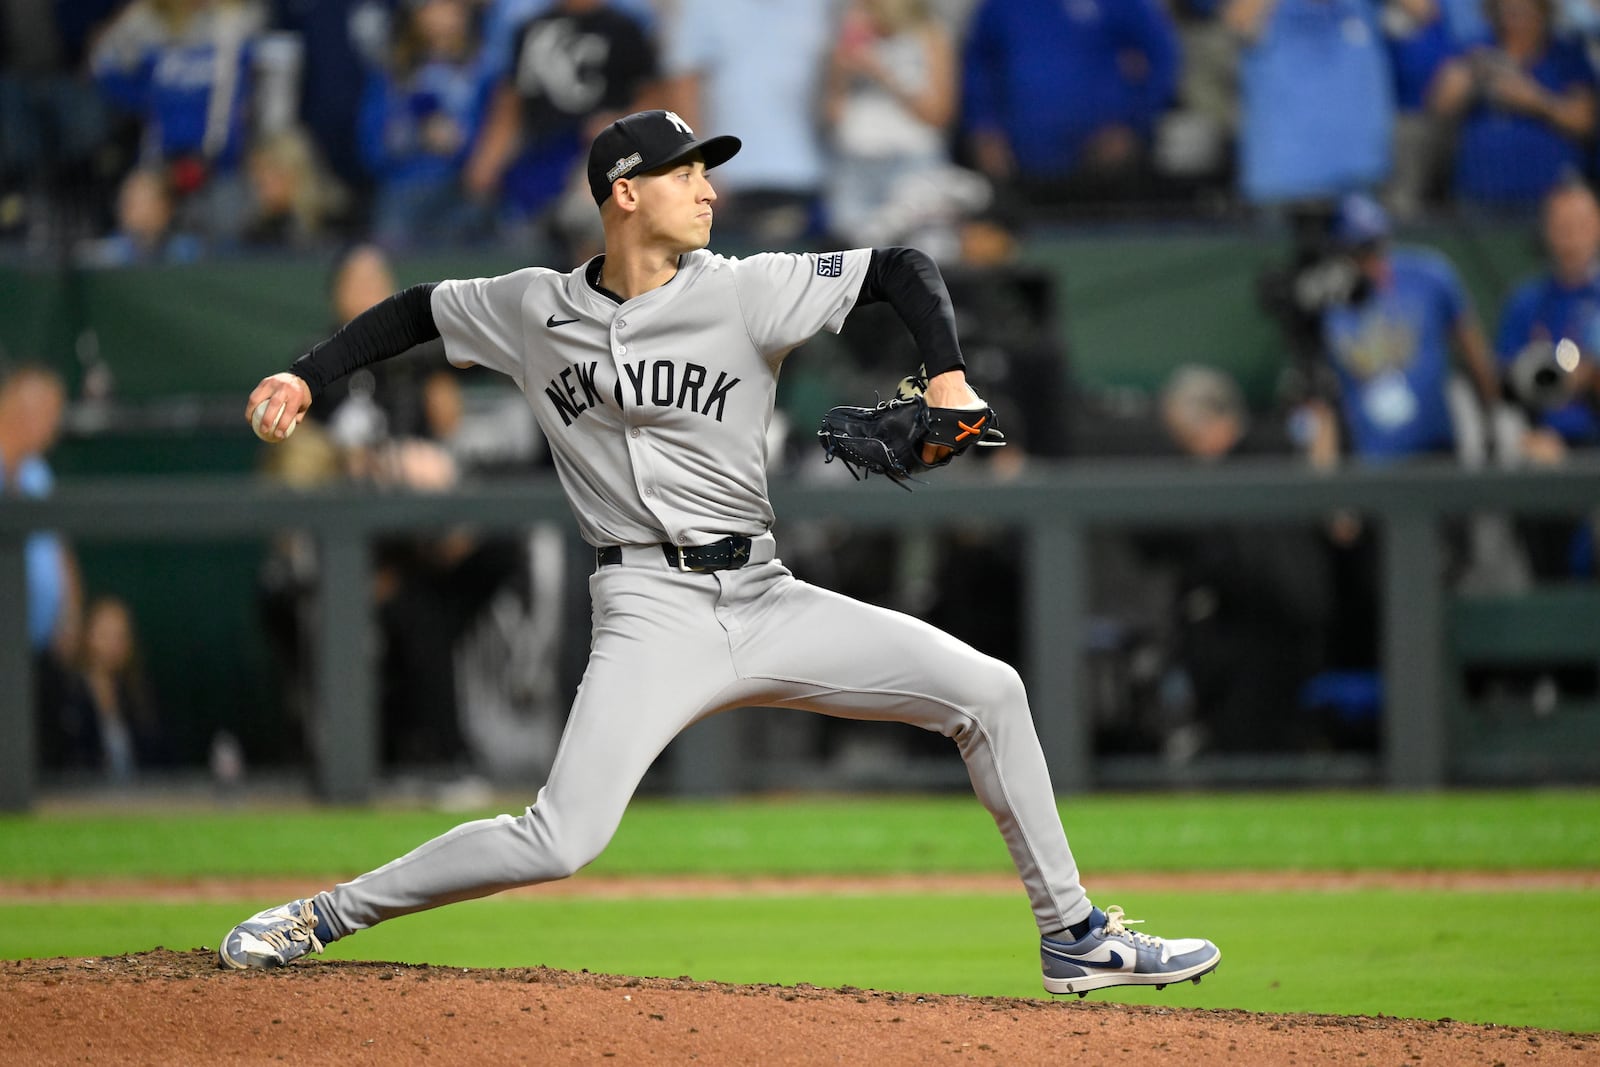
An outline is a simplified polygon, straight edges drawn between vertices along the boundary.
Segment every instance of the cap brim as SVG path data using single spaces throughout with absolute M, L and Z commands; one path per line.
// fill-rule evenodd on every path
M 701 156 L 707 171 L 726 162 L 738 153 L 743 144 L 739 138 L 731 135 L 720 135 L 688 143 L 678 152 L 652 169 L 674 166 L 697 153 Z

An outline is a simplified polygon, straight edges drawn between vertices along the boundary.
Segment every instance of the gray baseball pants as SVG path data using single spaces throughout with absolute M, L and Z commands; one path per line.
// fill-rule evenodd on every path
M 589 578 L 594 621 L 590 658 L 548 779 L 525 814 L 468 822 L 373 871 L 316 896 L 316 907 L 338 937 L 394 917 L 516 887 L 566 878 L 594 860 L 610 841 L 642 776 L 665 746 L 684 728 L 718 711 L 749 706 L 797 708 L 843 718 L 910 723 L 955 739 L 978 798 L 993 815 L 1023 882 L 1041 932 L 1050 934 L 1087 917 L 1090 909 L 1061 822 L 1021 679 L 1013 668 L 910 616 L 862 603 L 796 580 L 773 556 L 771 535 L 756 540 L 750 565 L 738 570 L 686 574 L 668 568 L 659 546 L 627 546 L 622 564 L 601 567 Z

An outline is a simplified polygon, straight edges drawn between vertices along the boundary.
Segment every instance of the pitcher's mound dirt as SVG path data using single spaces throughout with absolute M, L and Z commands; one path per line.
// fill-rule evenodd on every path
M 1595 1064 L 1600 1057 L 1600 1037 L 1525 1029 L 1385 1018 L 1258 1015 L 1240 1011 L 1163 1010 L 1068 999 L 1057 1001 L 882 993 L 846 988 L 739 986 L 674 979 L 639 979 L 544 969 L 489 970 L 312 960 L 275 972 L 220 972 L 210 951 L 155 951 L 130 956 L 0 962 L 0 1062 L 18 1064 L 280 1062 L 290 1064 L 513 1063 L 898 1064 L 955 1063 L 1081 1065 L 1160 1062 L 1241 1067 L 1257 1064 Z

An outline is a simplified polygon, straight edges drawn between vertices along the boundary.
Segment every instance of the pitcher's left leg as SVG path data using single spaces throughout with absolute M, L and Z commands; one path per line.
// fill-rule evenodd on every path
M 749 601 L 749 610 L 733 613 L 738 625 L 731 633 L 737 673 L 763 694 L 760 704 L 803 708 L 839 717 L 906 722 L 955 739 L 977 796 L 996 820 L 1029 897 L 1041 932 L 1054 933 L 1085 920 L 1091 911 L 1060 818 L 1023 684 L 1015 669 L 910 616 L 869 605 L 785 576 L 758 582 L 762 590 Z
M 1163 939 L 1130 930 L 1119 907 L 1092 908 L 1085 894 L 1063 830 L 1022 684 L 1014 669 L 909 616 L 860 603 L 786 577 L 747 577 L 747 595 L 726 619 L 735 654 L 735 665 L 750 703 L 803 708 L 841 717 L 903 721 L 944 733 L 957 741 L 975 790 L 997 822 L 1032 903 L 1041 934 L 1040 955 L 1045 989 L 1052 993 L 1079 993 L 1119 985 L 1164 985 L 1200 978 L 1216 969 L 1221 953 L 1205 939 Z

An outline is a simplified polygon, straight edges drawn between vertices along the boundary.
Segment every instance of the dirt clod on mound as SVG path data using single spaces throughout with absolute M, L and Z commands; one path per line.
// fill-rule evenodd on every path
M 1055 1001 L 875 992 L 848 987 L 733 985 L 680 979 L 633 978 L 532 968 L 497 970 L 311 959 L 271 972 L 219 972 L 212 952 L 156 950 L 135 955 L 79 959 L 0 961 L 0 1062 L 41 1064 L 271 1061 L 290 1064 L 567 1062 L 751 1064 L 908 1064 L 974 1062 L 1002 1065 L 1166 1062 L 1234 1067 L 1294 1063 L 1408 1063 L 1580 1065 L 1600 1059 L 1600 1041 L 1593 1036 L 1454 1022 L 1126 1006 L 1073 998 Z

